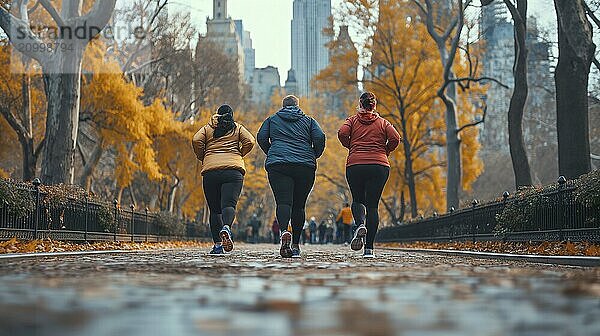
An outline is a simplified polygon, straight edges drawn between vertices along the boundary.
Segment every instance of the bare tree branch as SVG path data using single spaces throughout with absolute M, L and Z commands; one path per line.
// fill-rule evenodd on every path
M 472 122 L 464 125 L 457 130 L 457 133 L 459 133 L 468 128 L 476 126 L 485 122 L 485 120 L 487 113 L 488 106 L 486 105 L 484 105 L 483 110 L 482 119 L 477 121 Z
M 42 5 L 50 15 L 55 22 L 58 26 L 59 27 L 64 27 L 65 23 L 62 17 L 57 11 L 55 7 L 51 4 L 49 0 L 39 0 L 38 3 Z

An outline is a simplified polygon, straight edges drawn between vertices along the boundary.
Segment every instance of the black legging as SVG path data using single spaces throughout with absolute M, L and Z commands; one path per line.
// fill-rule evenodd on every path
M 378 205 L 384 188 L 388 178 L 390 169 L 389 167 L 375 164 L 361 164 L 346 167 L 346 176 L 351 192 L 353 200 L 351 209 L 356 223 L 358 225 L 366 224 L 367 230 L 367 235 L 365 244 L 365 248 L 372 249 L 375 237 L 379 224 Z
M 315 169 L 308 166 L 296 164 L 277 164 L 268 167 L 268 177 L 275 199 L 277 205 L 276 214 L 277 219 L 280 224 L 282 231 L 286 230 L 288 223 L 291 219 L 293 237 L 292 244 L 299 244 L 300 238 L 305 220 L 305 207 L 308 196 L 313 186 L 315 178 Z
M 232 169 L 226 169 L 224 170 L 216 170 L 208 171 L 203 174 L 203 187 L 205 195 L 210 212 L 210 226 L 212 238 L 215 243 L 222 242 L 219 233 L 225 224 L 231 226 L 235 217 L 235 209 L 242 189 L 244 177 L 242 173 L 238 170 Z

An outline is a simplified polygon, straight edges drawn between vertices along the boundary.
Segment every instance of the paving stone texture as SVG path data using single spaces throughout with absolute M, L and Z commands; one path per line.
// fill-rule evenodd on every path
M 238 245 L 231 255 L 224 257 L 210 257 L 205 250 L 152 251 L 116 254 L 0 260 L 0 335 L 88 335 L 376 335 L 600 335 L 600 268 L 582 268 L 444 256 L 429 254 L 376 250 L 377 258 L 370 261 L 342 246 L 304 246 L 302 259 L 280 259 L 276 245 Z

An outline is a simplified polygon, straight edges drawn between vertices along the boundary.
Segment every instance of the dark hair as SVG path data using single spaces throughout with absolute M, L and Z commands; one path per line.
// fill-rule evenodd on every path
M 283 107 L 292 106 L 299 106 L 299 100 L 296 96 L 292 95 L 285 96 L 282 102 Z
M 360 107 L 361 107 L 368 111 L 373 111 L 375 108 L 377 103 L 377 99 L 375 95 L 371 92 L 364 92 L 360 97 L 359 102 L 360 100 Z
M 344 207 L 349 207 L 349 203 L 345 202 L 347 203 L 344 203 Z
M 217 116 L 218 123 L 213 134 L 214 138 L 218 138 L 223 136 L 229 133 L 235 126 L 233 115 L 233 110 L 230 105 L 224 104 L 219 107 L 217 111 L 218 118 Z

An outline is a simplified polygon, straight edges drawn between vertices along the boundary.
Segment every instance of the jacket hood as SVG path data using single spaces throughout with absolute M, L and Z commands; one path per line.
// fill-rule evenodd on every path
M 305 115 L 301 109 L 299 107 L 295 106 L 288 106 L 284 107 L 276 113 L 279 116 L 283 119 L 287 121 L 291 121 L 294 122 L 298 120 L 304 116 Z
M 358 120 L 363 124 L 367 125 L 371 124 L 376 121 L 379 117 L 378 113 L 374 111 L 373 112 L 364 110 L 365 109 L 359 109 L 357 116 L 358 116 Z

